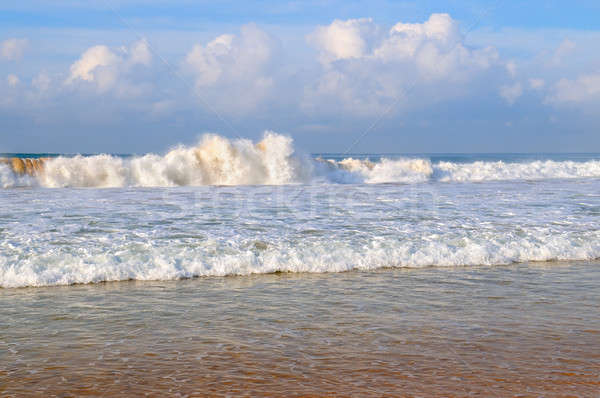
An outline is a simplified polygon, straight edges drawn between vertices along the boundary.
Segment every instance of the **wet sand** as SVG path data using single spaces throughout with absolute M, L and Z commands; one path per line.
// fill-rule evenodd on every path
M 125 282 L 45 288 L 0 289 L 0 396 L 306 396 L 368 396 L 599 397 L 600 385 L 600 265 L 587 263 L 551 263 L 495 267 L 437 268 L 332 274 L 281 274 L 244 277 L 208 278 L 169 282 Z

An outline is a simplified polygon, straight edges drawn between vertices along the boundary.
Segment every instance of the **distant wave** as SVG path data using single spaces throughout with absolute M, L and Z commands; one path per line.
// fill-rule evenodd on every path
M 0 187 L 7 188 L 25 186 L 39 186 L 52 188 L 69 187 L 126 187 L 130 186 L 153 187 L 219 185 L 276 185 L 322 181 L 332 183 L 420 183 L 432 181 L 447 182 L 473 182 L 505 180 L 532 180 L 566 178 L 600 178 L 600 160 L 590 160 L 585 162 L 540 160 L 525 162 L 479 161 L 468 163 L 438 162 L 434 164 L 428 159 L 414 158 L 391 159 L 383 158 L 377 161 L 349 158 L 337 160 L 319 158 L 315 159 L 297 154 L 294 150 L 291 138 L 271 132 L 266 132 L 261 141 L 255 144 L 248 140 L 232 140 L 216 135 L 205 135 L 197 146 L 188 147 L 178 146 L 164 155 L 149 154 L 144 156 L 128 158 L 106 155 L 42 158 L 38 159 L 0 159 Z

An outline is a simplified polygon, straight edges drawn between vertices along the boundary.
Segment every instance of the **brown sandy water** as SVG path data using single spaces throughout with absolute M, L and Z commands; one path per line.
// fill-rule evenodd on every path
M 600 397 L 600 263 L 560 263 L 491 267 L 437 268 L 330 274 L 278 274 L 243 277 L 207 278 L 168 282 L 125 282 L 45 288 L 0 289 L 0 397 L 40 396 L 361 396 Z
M 0 157 L 0 164 L 5 164 L 10 166 L 11 170 L 18 175 L 26 174 L 32 176 L 42 172 L 45 162 L 49 160 L 49 158 L 17 158 L 19 157 L 4 158 Z

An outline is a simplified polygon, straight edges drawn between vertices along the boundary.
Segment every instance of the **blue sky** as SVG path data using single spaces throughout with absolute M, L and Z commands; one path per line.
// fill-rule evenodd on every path
M 600 117 L 597 111 L 600 100 L 600 3 L 592 1 L 368 1 L 276 1 L 56 0 L 0 3 L 0 152 L 98 152 L 129 153 L 162 152 L 177 144 L 194 144 L 202 133 L 213 132 L 230 137 L 257 138 L 267 129 L 291 135 L 300 149 L 311 152 L 511 152 L 600 152 Z

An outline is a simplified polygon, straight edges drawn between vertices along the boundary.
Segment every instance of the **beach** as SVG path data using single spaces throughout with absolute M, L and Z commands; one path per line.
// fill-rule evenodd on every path
M 597 305 L 600 297 L 596 284 L 600 274 L 599 263 L 538 263 L 496 267 L 436 268 L 326 274 L 280 274 L 237 277 L 213 277 L 163 282 L 125 282 L 41 288 L 0 289 L 1 313 L 0 384 L 3 396 L 220 396 L 224 395 L 245 396 L 386 396 L 595 397 L 599 389 L 600 355 L 600 312 Z

